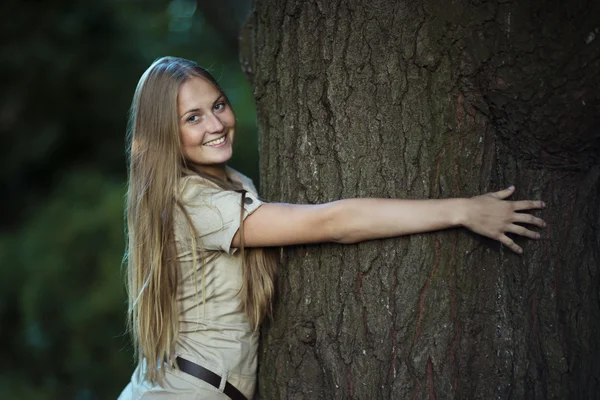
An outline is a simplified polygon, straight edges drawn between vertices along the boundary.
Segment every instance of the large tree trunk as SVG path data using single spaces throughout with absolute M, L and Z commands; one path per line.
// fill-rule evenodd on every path
M 460 229 L 350 245 L 299 246 L 285 250 L 274 321 L 263 330 L 258 391 L 262 399 L 371 399 L 448 398 L 452 399 L 597 398 L 600 392 L 600 155 L 600 99 L 597 74 L 600 70 L 600 7 L 597 1 L 554 2 L 454 1 L 325 0 L 297 1 L 256 0 L 253 20 L 253 59 L 244 63 L 254 82 L 260 135 L 262 196 L 271 201 L 317 203 L 352 197 L 438 198 L 471 196 L 515 184 L 517 191 L 514 199 L 541 198 L 548 203 L 547 209 L 537 213 L 550 224 L 538 242 L 515 238 L 526 250 L 521 257 L 494 242 Z

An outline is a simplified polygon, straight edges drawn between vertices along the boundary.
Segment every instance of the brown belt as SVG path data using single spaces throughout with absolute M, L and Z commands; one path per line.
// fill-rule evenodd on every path
M 176 362 L 180 370 L 197 378 L 204 381 L 219 389 L 222 377 L 199 365 L 180 357 L 176 357 Z M 233 400 L 248 400 L 240 391 L 228 382 L 226 382 L 223 393 Z

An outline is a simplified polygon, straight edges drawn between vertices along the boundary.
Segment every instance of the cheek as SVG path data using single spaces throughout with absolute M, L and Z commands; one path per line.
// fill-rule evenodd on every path
M 200 135 L 192 130 L 188 129 L 184 129 L 180 131 L 180 137 L 183 150 L 184 154 L 194 150 L 197 146 L 201 139 Z
M 229 127 L 234 128 L 235 128 L 235 117 L 234 113 L 230 110 L 227 111 L 227 112 L 222 115 L 221 119 L 222 123 L 223 123 Z

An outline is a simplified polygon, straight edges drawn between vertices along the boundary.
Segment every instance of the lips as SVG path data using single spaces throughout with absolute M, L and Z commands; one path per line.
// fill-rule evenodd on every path
M 226 141 L 226 136 L 228 135 L 223 135 L 223 136 L 217 139 L 212 140 L 207 142 L 202 145 L 212 147 L 217 147 L 220 145 L 224 144 Z

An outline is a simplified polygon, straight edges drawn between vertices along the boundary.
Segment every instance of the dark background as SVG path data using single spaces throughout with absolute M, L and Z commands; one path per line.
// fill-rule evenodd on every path
M 129 335 L 125 332 L 126 300 L 122 262 L 125 244 L 123 215 L 126 189 L 125 129 L 129 105 L 137 82 L 142 73 L 156 58 L 167 55 L 189 58 L 210 69 L 231 98 L 238 120 L 235 155 L 231 165 L 257 181 L 258 171 L 255 114 L 251 88 L 240 69 L 237 53 L 237 31 L 249 8 L 245 1 L 228 1 L 212 4 L 190 0 L 154 1 L 98 0 L 92 2 L 79 0 L 24 1 L 10 0 L 0 4 L 1 59 L 0 130 L 2 136 L 0 168 L 2 224 L 0 230 L 0 336 L 3 352 L 0 362 L 0 399 L 113 399 L 127 383 L 134 367 Z

